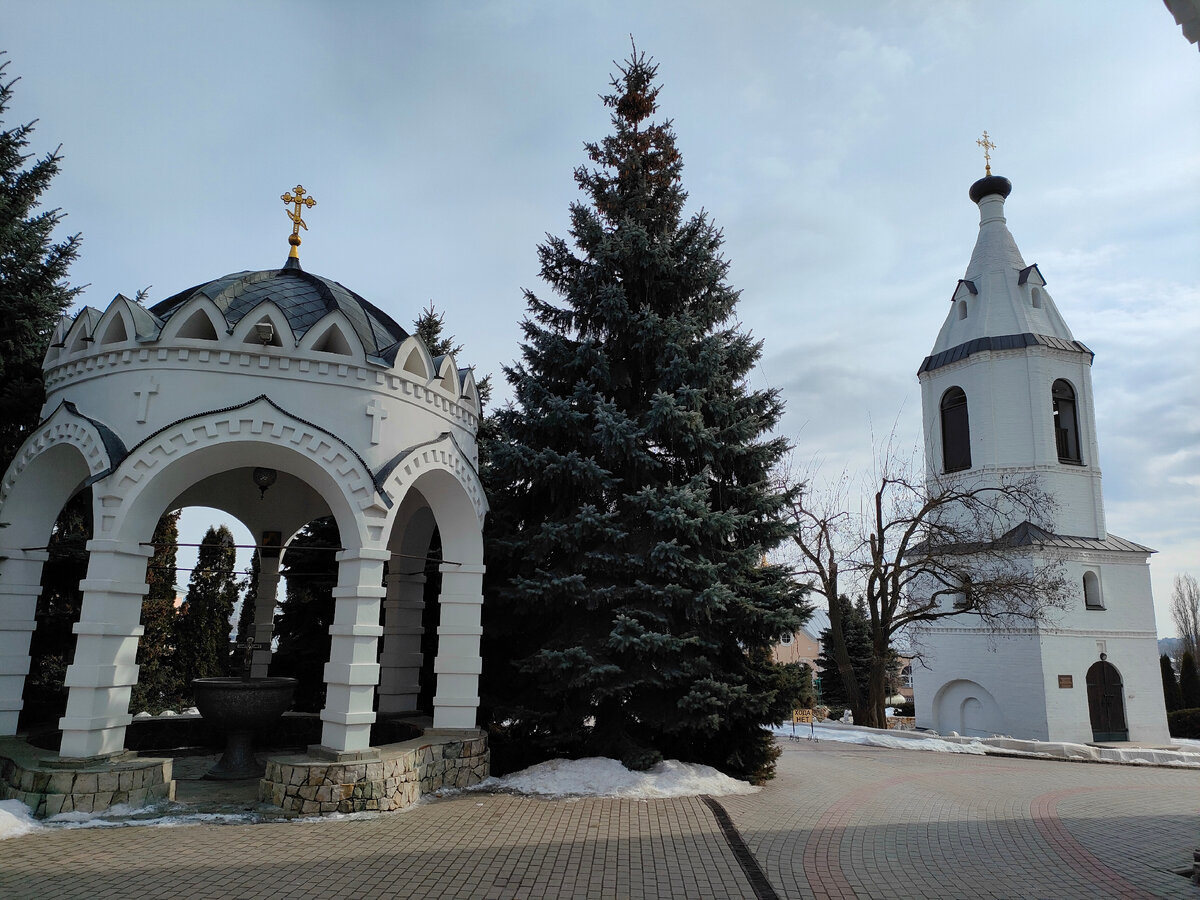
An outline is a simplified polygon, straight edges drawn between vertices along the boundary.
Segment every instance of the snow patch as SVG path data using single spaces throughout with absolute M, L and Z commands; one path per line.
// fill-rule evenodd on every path
M 25 834 L 40 828 L 39 823 L 34 819 L 30 810 L 23 802 L 14 799 L 0 801 L 0 840 Z
M 706 795 L 718 796 L 755 793 L 761 789 L 728 776 L 711 767 L 672 760 L 663 761 L 644 772 L 631 771 L 616 760 L 604 758 L 588 758 L 576 760 L 554 759 L 500 778 L 489 778 L 469 789 L 499 792 L 509 792 L 547 797 L 593 796 L 628 799 L 654 799 Z
M 861 728 L 840 728 L 817 724 L 813 730 L 818 741 L 841 742 L 895 749 L 916 750 L 983 755 L 987 750 L 977 742 L 961 744 L 934 737 L 910 737 L 891 732 Z M 772 731 L 779 736 L 792 738 L 792 727 L 790 723 L 772 726 Z M 795 737 L 807 740 L 811 734 L 807 727 L 796 726 Z M 912 731 L 904 734 L 911 735 Z
M 998 737 L 994 738 L 961 737 L 953 732 L 947 736 L 911 731 L 885 731 L 826 722 L 815 726 L 813 732 L 818 741 L 831 741 L 898 749 L 975 754 L 1002 754 L 1046 758 L 1072 759 L 1091 762 L 1175 766 L 1200 769 L 1200 740 L 1172 739 L 1172 748 L 1119 747 L 1103 747 L 1063 742 L 1049 742 Z M 789 723 L 772 726 L 771 730 L 779 737 L 793 738 L 793 726 Z M 807 739 L 811 734 L 807 726 L 795 726 L 794 737 Z

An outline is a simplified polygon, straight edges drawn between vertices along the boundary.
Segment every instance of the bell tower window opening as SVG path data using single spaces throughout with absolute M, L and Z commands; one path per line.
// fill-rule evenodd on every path
M 1079 441 L 1079 431 L 1075 391 L 1067 381 L 1060 379 L 1054 382 L 1052 389 L 1054 428 L 1057 453 L 1060 462 L 1075 464 L 1082 464 Z
M 1083 584 L 1085 604 L 1085 609 L 1100 610 L 1105 609 L 1100 588 L 1100 583 L 1098 577 L 1094 571 L 1086 571 L 1083 576 Z
M 971 467 L 969 420 L 966 395 L 960 387 L 952 387 L 943 395 L 940 406 L 944 471 L 950 473 L 965 470 Z

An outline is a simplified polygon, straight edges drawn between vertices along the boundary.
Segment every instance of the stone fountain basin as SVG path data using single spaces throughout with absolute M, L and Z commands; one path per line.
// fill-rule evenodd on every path
M 194 679 L 192 683 L 196 704 L 203 719 L 211 723 L 214 728 L 227 734 L 225 751 L 216 764 L 204 777 L 211 780 L 236 780 L 262 776 L 264 767 L 255 760 L 252 740 L 254 731 L 274 724 L 291 705 L 296 678 L 272 677 L 253 679 L 231 677 Z
M 196 705 L 203 718 L 212 722 L 214 726 L 227 731 L 253 731 L 274 721 L 290 707 L 297 682 L 295 678 L 275 677 L 247 679 L 237 677 L 198 678 L 192 681 Z

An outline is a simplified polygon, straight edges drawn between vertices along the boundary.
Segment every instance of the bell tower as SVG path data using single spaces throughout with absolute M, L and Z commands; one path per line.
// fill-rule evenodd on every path
M 1027 264 L 1006 224 L 1005 204 L 1013 189 L 1009 179 L 991 174 L 989 155 L 986 175 L 971 186 L 969 195 L 980 211 L 979 232 L 967 268 L 950 297 L 950 308 L 932 349 L 919 368 L 927 474 L 931 479 L 960 478 L 983 484 L 1032 474 L 1055 503 L 1053 534 L 1028 522 L 1012 522 L 1013 565 L 1040 565 L 1059 560 L 1078 591 L 1075 602 L 1054 620 L 994 634 L 968 614 L 940 620 L 920 630 L 925 666 L 913 666 L 918 725 L 949 733 L 1079 742 L 1118 740 L 1168 741 L 1160 678 L 1149 572 L 1150 549 L 1108 533 L 1105 518 L 1091 374 L 1094 353 L 1073 335 L 1047 289 L 1047 281 L 1036 264 Z M 985 132 L 981 147 L 994 149 Z
M 1058 500 L 1057 522 L 1059 532 L 1099 539 L 1106 535 L 1091 378 L 1092 352 L 1072 334 L 1046 287 L 1047 282 L 1036 264 L 1026 264 L 1007 226 L 1004 203 L 1013 190 L 1009 179 L 990 174 L 971 185 L 970 196 L 980 209 L 979 234 L 964 277 L 957 282 L 946 318 L 932 350 L 920 369 L 927 470 L 937 476 L 962 472 L 986 479 L 989 474 L 1037 473 L 1044 490 Z

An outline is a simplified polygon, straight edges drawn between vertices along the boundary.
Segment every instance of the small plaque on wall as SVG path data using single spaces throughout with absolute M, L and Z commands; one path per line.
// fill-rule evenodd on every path
M 1068 689 L 1073 688 L 1073 675 L 1058 675 L 1058 687 L 1061 689 Z

